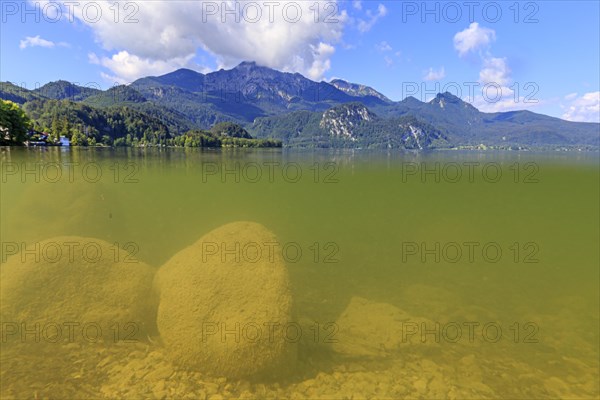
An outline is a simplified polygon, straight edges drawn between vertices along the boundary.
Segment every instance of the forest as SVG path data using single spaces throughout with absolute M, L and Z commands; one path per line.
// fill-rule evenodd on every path
M 240 125 L 230 122 L 221 122 L 214 125 L 210 130 L 190 129 L 180 130 L 171 123 L 163 121 L 159 118 L 125 106 L 116 106 L 104 108 L 97 108 L 67 100 L 35 99 L 25 103 L 22 107 L 12 101 L 0 100 L 0 145 L 26 145 L 30 143 L 57 145 L 61 142 L 61 137 L 67 139 L 72 146 L 126 146 L 137 147 L 158 146 L 181 147 L 282 147 L 282 141 L 270 139 L 255 139 Z

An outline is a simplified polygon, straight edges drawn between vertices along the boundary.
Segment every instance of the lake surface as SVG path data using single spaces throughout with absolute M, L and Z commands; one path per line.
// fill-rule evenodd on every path
M 298 361 L 289 375 L 271 379 L 228 379 L 181 368 L 169 358 L 157 332 L 151 330 L 137 341 L 116 340 L 112 343 L 70 340 L 63 335 L 58 341 L 17 332 L 25 321 L 2 319 L 1 398 L 349 398 L 522 398 L 599 398 L 599 353 L 600 179 L 598 153 L 465 152 L 413 153 L 342 151 L 131 149 L 53 148 L 29 149 L 1 148 L 1 227 L 3 267 L 27 248 L 41 256 L 39 266 L 51 257 L 33 243 L 62 236 L 91 238 L 118 246 L 155 270 L 180 251 L 222 224 L 254 220 L 275 233 L 287 264 L 294 307 L 294 318 L 305 330 L 298 344 Z M 340 318 L 357 299 L 377 310 L 397 310 L 408 318 L 400 321 L 385 313 L 349 312 L 358 328 L 353 335 L 344 334 Z M 376 348 L 384 335 L 390 347 L 365 355 L 371 341 Z M 43 288 L 28 294 L 32 302 L 44 302 Z

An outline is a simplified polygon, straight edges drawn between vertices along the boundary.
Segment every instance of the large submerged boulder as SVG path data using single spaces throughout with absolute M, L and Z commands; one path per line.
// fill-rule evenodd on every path
M 297 327 L 291 320 L 292 302 L 287 269 L 275 235 L 260 224 L 249 222 L 235 222 L 211 231 L 196 242 L 173 256 L 157 273 L 155 283 L 159 296 L 157 327 L 170 356 L 182 365 L 208 374 L 233 378 L 248 377 L 271 377 L 284 373 L 292 367 L 296 357 Z
M 116 245 L 98 239 L 72 236 L 64 236 L 30 244 L 7 242 L 3 243 L 0 271 L 0 317 L 2 321 L 3 339 L 7 340 L 59 342 L 85 341 L 89 342 L 135 340 L 146 336 L 148 330 L 154 326 L 155 302 L 152 298 L 153 269 L 133 257 L 130 253 Z
M 421 328 L 434 326 L 433 322 L 423 318 L 414 317 L 403 310 L 390 304 L 376 302 L 360 297 L 352 297 L 347 307 L 338 318 L 335 323 L 338 330 L 331 348 L 338 354 L 350 357 L 387 357 L 398 351 L 403 346 L 428 344 L 422 342 Z

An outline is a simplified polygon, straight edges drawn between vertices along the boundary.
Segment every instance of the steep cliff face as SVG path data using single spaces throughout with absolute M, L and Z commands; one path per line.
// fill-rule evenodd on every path
M 400 136 L 402 146 L 407 149 L 416 150 L 420 150 L 429 149 L 437 147 L 448 147 L 449 145 L 448 137 L 434 126 L 422 120 L 410 115 L 408 115 L 395 120 L 395 129 Z
M 357 141 L 357 128 L 363 123 L 373 121 L 378 117 L 360 103 L 351 103 L 332 108 L 324 112 L 319 126 L 326 131 L 332 136 L 348 138 L 353 141 Z

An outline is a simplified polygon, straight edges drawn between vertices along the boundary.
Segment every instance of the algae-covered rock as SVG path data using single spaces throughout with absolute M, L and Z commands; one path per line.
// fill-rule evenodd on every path
M 147 328 L 154 326 L 154 303 L 152 299 L 153 270 L 118 246 L 97 239 L 72 236 L 63 236 L 35 243 L 4 243 L 0 273 L 0 317 L 2 321 L 3 339 L 38 342 L 99 342 L 124 341 L 145 338 Z
M 414 318 L 406 312 L 390 304 L 374 302 L 360 297 L 352 297 L 350 303 L 335 322 L 338 331 L 335 336 L 336 341 L 332 345 L 332 349 L 339 354 L 352 357 L 384 357 L 390 355 L 404 345 L 417 344 L 421 338 L 420 330 L 423 324 L 431 327 L 433 323 L 423 318 Z
M 192 245 L 173 256 L 159 271 L 155 279 L 155 285 L 160 295 L 157 319 L 157 327 L 171 357 L 183 366 L 210 374 L 235 378 L 252 376 L 271 377 L 290 368 L 296 357 L 296 333 L 291 318 L 292 302 L 287 270 L 276 237 L 262 225 L 250 222 L 237 222 L 223 226 L 208 233 Z M 288 327 L 291 333 L 286 336 Z

